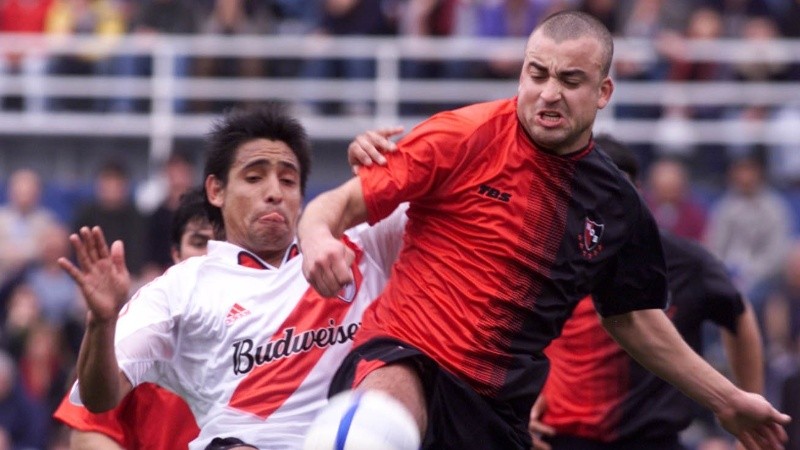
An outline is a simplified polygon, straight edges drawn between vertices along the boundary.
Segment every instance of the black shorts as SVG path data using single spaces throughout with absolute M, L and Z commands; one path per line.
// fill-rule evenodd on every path
M 422 444 L 422 450 L 471 450 L 529 450 L 532 444 L 527 429 L 527 418 L 516 417 L 510 406 L 479 395 L 470 387 L 414 347 L 398 341 L 389 339 L 373 339 L 352 350 L 343 362 L 333 379 L 330 391 L 330 396 L 354 387 L 357 368 L 372 367 L 372 370 L 385 365 L 401 362 L 415 368 L 422 382 L 427 403 L 428 425 Z
M 675 436 L 651 439 L 627 439 L 619 440 L 607 443 L 583 438 L 567 436 L 557 436 L 544 439 L 550 443 L 553 450 L 640 450 L 644 449 L 651 450 L 687 450 L 681 443 L 677 435 Z

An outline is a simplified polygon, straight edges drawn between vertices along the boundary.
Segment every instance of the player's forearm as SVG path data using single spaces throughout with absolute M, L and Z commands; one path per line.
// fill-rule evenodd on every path
M 338 188 L 321 194 L 308 204 L 303 213 L 298 226 L 298 236 L 302 242 L 304 238 L 328 233 L 337 238 L 341 236 L 346 229 L 361 223 L 367 219 L 367 214 L 359 179 L 355 177 Z
M 89 318 L 86 323 L 86 329 L 78 357 L 77 366 L 81 401 L 87 409 L 95 413 L 109 410 L 115 407 L 122 397 L 119 376 L 119 370 L 114 349 L 114 337 L 116 326 L 116 320 L 100 321 Z
M 687 345 L 662 310 L 650 309 L 604 318 L 602 321 L 605 328 L 624 349 L 643 366 L 658 376 L 672 384 L 694 400 L 718 414 L 730 409 L 729 401 L 737 389 L 730 381 L 712 367 Z
M 724 330 L 722 336 L 728 360 L 738 385 L 746 391 L 763 394 L 764 387 L 763 355 L 761 338 L 756 318 L 751 306 L 748 304 L 744 313 L 738 317 L 736 335 Z

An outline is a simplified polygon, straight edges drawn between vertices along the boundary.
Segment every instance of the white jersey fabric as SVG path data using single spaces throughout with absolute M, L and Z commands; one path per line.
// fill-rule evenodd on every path
M 308 284 L 301 271 L 302 256 L 292 257 L 297 251 L 293 245 L 280 268 L 271 267 L 243 249 L 230 243 L 211 240 L 207 256 L 191 258 L 171 268 L 163 275 L 141 289 L 121 312 L 116 332 L 116 353 L 120 367 L 135 387 L 144 382 L 154 382 L 177 393 L 187 401 L 201 429 L 200 436 L 190 444 L 190 450 L 201 450 L 215 437 L 237 437 L 262 449 L 300 449 L 308 425 L 326 401 L 331 377 L 352 346 L 353 335 L 358 328 L 363 311 L 382 290 L 401 245 L 406 209 L 399 210 L 374 227 L 361 226 L 347 232 L 345 241 L 358 255 L 352 267 L 356 283 L 332 299 L 321 298 Z M 266 270 L 248 267 L 241 264 L 264 266 Z

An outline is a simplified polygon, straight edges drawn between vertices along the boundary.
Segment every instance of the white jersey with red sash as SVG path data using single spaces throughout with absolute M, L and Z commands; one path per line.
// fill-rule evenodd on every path
M 383 288 L 401 244 L 406 211 L 402 209 L 374 227 L 361 227 L 348 231 L 345 241 L 357 254 L 352 269 L 356 282 L 336 298 L 323 299 L 309 286 L 301 271 L 302 259 L 295 244 L 289 249 L 281 267 L 272 267 L 238 246 L 220 241 L 210 241 L 208 256 L 192 258 L 172 267 L 161 277 L 142 288 L 121 311 L 116 333 L 116 351 L 119 365 L 133 385 L 154 382 L 176 392 L 187 401 L 201 430 L 199 437 L 190 445 L 190 450 L 201 450 L 216 436 L 234 436 L 260 448 L 293 449 L 300 447 L 308 425 L 326 402 L 330 379 L 351 347 L 364 310 Z

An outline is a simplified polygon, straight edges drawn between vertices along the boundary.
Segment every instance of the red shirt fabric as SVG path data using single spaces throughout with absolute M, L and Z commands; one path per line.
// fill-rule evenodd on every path
M 510 402 L 520 414 L 526 414 L 548 371 L 543 351 L 578 300 L 596 290 L 603 315 L 662 306 L 666 296 L 663 263 L 656 225 L 633 186 L 626 181 L 606 155 L 595 152 L 593 144 L 570 155 L 559 156 L 535 147 L 516 118 L 516 99 L 505 99 L 441 113 L 422 123 L 398 143 L 398 151 L 388 154 L 388 166 L 370 166 L 358 171 L 371 224 L 388 215 L 400 202 L 410 201 L 404 245 L 383 294 L 366 310 L 355 346 L 373 337 L 390 337 L 411 344 L 472 386 L 481 395 Z
M 115 441 L 124 448 L 142 450 L 171 450 L 188 447 L 189 442 L 199 435 L 199 429 L 189 408 L 183 400 L 175 394 L 152 383 L 143 383 L 132 390 L 114 410 L 99 414 L 93 414 L 83 407 L 71 403 L 67 394 L 53 416 L 75 430 L 104 434 Z

